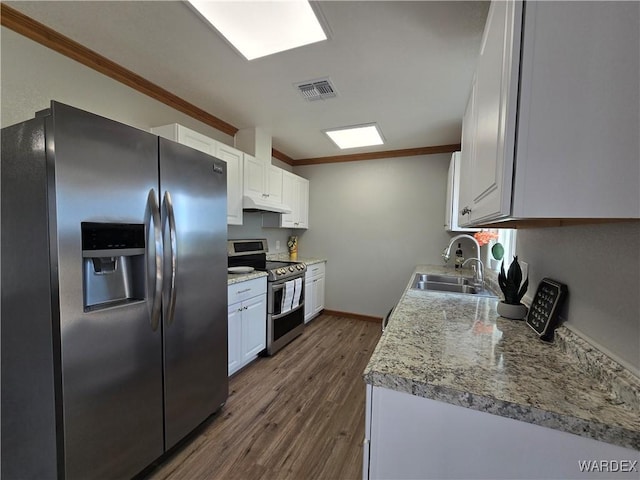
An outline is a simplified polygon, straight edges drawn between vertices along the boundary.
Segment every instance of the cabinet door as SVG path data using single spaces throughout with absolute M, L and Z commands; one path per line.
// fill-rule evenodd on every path
M 450 164 L 447 191 L 447 205 L 445 215 L 446 219 L 445 228 L 448 231 L 454 232 L 477 231 L 478 229 L 462 227 L 458 224 L 459 216 L 468 221 L 470 217 L 468 213 L 464 215 L 461 214 L 462 209 L 460 206 L 460 198 L 463 194 L 461 186 L 461 171 L 462 167 L 461 158 L 461 152 L 454 152 Z
M 304 315 L 304 319 L 305 323 L 309 322 L 313 318 L 314 314 L 314 298 L 313 281 L 308 274 L 305 278 L 305 283 L 304 290 L 305 294 Z
M 517 2 L 492 2 L 489 11 L 479 58 L 476 77 L 475 114 L 475 143 L 471 160 L 471 194 L 473 203 L 470 214 L 472 221 L 489 220 L 508 216 L 511 212 L 511 200 L 518 76 L 522 4 Z
M 325 283 L 325 279 L 324 275 L 317 277 L 314 281 L 313 287 L 314 293 L 314 307 L 313 314 L 318 315 L 324 308 L 324 297 Z
M 295 223 L 297 222 L 299 206 L 297 199 L 297 187 L 296 176 L 289 172 L 285 171 L 283 172 L 282 191 L 283 191 L 282 198 L 284 204 L 291 208 L 291 213 L 281 215 L 281 219 L 280 226 L 287 228 L 295 228 Z
M 286 171 L 283 171 L 283 203 L 293 211 L 289 214 L 282 214 L 281 219 L 280 226 L 287 228 L 308 228 L 308 211 L 309 181 L 303 178 Z
M 454 153 L 451 158 L 449 167 L 448 171 L 447 184 L 446 198 L 445 211 L 445 219 L 444 226 L 447 231 L 451 231 L 452 214 L 454 213 L 453 207 L 454 186 L 453 184 L 455 163 L 455 159 L 456 153 Z M 455 213 L 457 216 L 457 211 Z
M 266 297 L 262 295 L 243 302 L 242 319 L 242 361 L 244 365 L 259 353 L 266 348 Z
M 298 176 L 298 209 L 299 213 L 296 228 L 309 228 L 309 180 Z
M 213 156 L 215 156 L 217 143 L 216 141 L 197 132 L 191 130 L 182 126 L 178 126 L 178 143 L 180 143 Z
M 268 173 L 268 182 L 266 190 L 267 195 L 270 203 L 279 204 L 283 204 L 283 174 L 284 170 L 278 167 L 269 164 Z
M 457 218 L 457 224 L 461 226 L 467 226 L 471 221 L 470 210 L 472 206 L 471 185 L 471 180 L 473 175 L 472 168 L 472 158 L 474 154 L 475 136 L 475 106 L 476 86 L 475 75 L 474 75 L 470 94 L 463 119 L 460 160 L 460 179 L 458 197 L 458 204 L 453 213 Z
M 367 406 L 369 454 L 365 461 L 365 471 L 370 479 L 399 479 L 436 478 L 440 479 L 481 478 L 503 479 L 517 478 L 554 479 L 613 478 L 637 478 L 637 472 L 618 473 L 606 475 L 581 473 L 578 463 L 590 459 L 626 459 L 633 463 L 640 455 L 637 451 L 521 421 L 385 388 L 368 386 L 372 394 Z M 525 438 L 527 445 L 526 452 L 518 440 Z M 451 449 L 452 445 L 456 446 L 455 455 Z M 533 457 L 545 461 L 532 461 Z
M 514 216 L 529 218 L 640 218 L 640 144 L 637 139 L 640 128 L 640 37 L 640 2 L 527 2 L 523 35 L 520 97 L 519 102 L 517 155 L 513 212 Z
M 260 198 L 266 195 L 265 190 L 265 167 L 263 161 L 245 153 L 244 156 L 244 187 L 243 185 L 244 194 L 256 198 Z
M 242 152 L 234 148 L 218 142 L 217 146 L 215 156 L 223 160 L 227 163 L 227 224 L 232 225 L 242 225 L 243 219 L 242 201 L 243 191 L 243 164 L 244 160 Z
M 151 128 L 150 131 L 154 134 L 185 145 L 213 156 L 216 154 L 216 147 L 218 142 L 204 135 L 189 129 L 181 125 L 175 123 Z
M 242 356 L 241 353 L 242 321 L 242 303 L 236 303 L 228 306 L 228 374 L 231 375 L 241 367 Z

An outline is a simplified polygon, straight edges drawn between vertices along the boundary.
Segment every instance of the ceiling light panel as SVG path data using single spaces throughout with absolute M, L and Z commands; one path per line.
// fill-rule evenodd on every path
M 325 130 L 325 132 L 334 143 L 341 149 L 380 145 L 384 144 L 383 138 L 376 124 L 367 124 L 348 127 L 344 127 L 337 129 Z
M 191 5 L 248 60 L 251 60 L 328 39 L 308 1 L 304 0 L 256 1 L 237 0 L 233 1 L 224 1 L 190 0 Z

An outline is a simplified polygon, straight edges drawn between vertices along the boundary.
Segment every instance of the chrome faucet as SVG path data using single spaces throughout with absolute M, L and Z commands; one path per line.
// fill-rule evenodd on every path
M 471 261 L 477 261 L 479 265 L 479 269 L 473 268 L 474 273 L 473 280 L 475 284 L 482 284 L 482 288 L 484 289 L 484 266 L 479 257 L 480 255 L 480 246 L 476 239 L 472 236 L 467 234 L 461 234 L 452 238 L 448 246 L 443 250 L 442 256 L 446 263 L 450 258 L 451 250 L 454 244 L 459 240 L 464 238 L 469 239 L 475 244 L 478 257 L 472 257 L 467 259 L 462 263 L 462 267 Z
M 446 263 L 450 258 L 450 254 L 452 247 L 457 240 L 464 238 L 469 239 L 475 244 L 478 258 L 480 254 L 480 248 L 479 244 L 476 239 L 472 236 L 467 234 L 461 234 L 452 238 L 448 246 L 443 250 L 442 256 Z
M 473 281 L 475 285 L 480 285 L 483 291 L 484 289 L 484 266 L 482 261 L 478 258 L 473 257 L 466 259 L 462 264 L 462 268 L 469 262 L 474 261 L 478 262 L 479 269 L 475 269 L 475 265 L 472 266 L 474 274 L 473 277 Z

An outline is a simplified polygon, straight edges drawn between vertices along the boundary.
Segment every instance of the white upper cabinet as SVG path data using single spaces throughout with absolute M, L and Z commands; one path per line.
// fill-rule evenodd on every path
M 283 204 L 283 176 L 284 170 L 280 168 L 273 165 L 269 164 L 268 173 L 268 182 L 265 188 L 268 196 L 269 201 L 278 204 Z
M 640 218 L 640 68 L 640 2 L 528 2 L 526 7 L 523 37 L 519 123 L 517 142 L 513 215 L 517 217 L 547 217 Z
M 245 154 L 244 189 L 244 195 L 258 199 L 261 203 L 266 202 L 278 205 L 282 204 L 282 187 L 283 178 L 282 169 L 274 166 L 268 161 Z
M 173 123 L 173 124 L 165 125 L 151 128 L 151 132 L 157 135 L 206 153 L 215 157 L 216 153 L 217 141 L 197 132 L 189 129 L 181 125 Z
M 218 142 L 215 156 L 223 160 L 227 163 L 227 224 L 232 225 L 242 225 L 243 221 L 243 183 L 244 155 L 241 151 L 222 143 Z
M 243 174 L 243 152 L 178 124 L 170 124 L 151 128 L 152 133 L 211 155 L 225 161 L 227 165 L 227 224 L 232 225 L 242 225 L 243 218 L 242 214 Z
M 447 193 L 445 215 L 445 229 L 450 232 L 467 231 L 476 231 L 479 229 L 473 229 L 460 227 L 458 223 L 460 184 L 461 152 L 454 152 L 451 159 L 448 174 Z
M 266 169 L 265 162 L 248 154 L 245 154 L 244 159 L 244 194 L 250 196 L 262 197 L 265 196 L 266 174 Z
M 451 204 L 452 212 L 452 216 L 457 216 L 457 222 L 460 227 L 471 223 L 470 208 L 472 204 L 471 195 L 471 164 L 474 152 L 475 138 L 475 74 L 472 81 L 471 93 L 468 100 L 463 119 L 459 172 L 459 181 L 457 197 L 458 201 L 456 205 Z
M 477 67 L 475 86 L 463 122 L 462 157 L 462 186 L 467 196 L 459 205 L 460 223 L 479 225 L 502 219 L 640 218 L 640 149 L 638 139 L 640 111 L 640 2 L 526 2 L 499 2 L 491 3 Z M 465 132 L 473 132 L 473 141 L 466 141 Z M 470 210 L 470 215 L 461 215 L 463 209 Z
M 284 170 L 271 164 L 271 162 L 245 154 L 244 169 L 244 195 L 253 200 L 252 204 L 245 204 L 245 207 L 255 205 L 265 206 L 267 210 L 271 205 L 277 211 L 283 208 L 288 211 L 290 206 L 283 204 L 283 174 Z
M 306 179 L 286 171 L 283 172 L 283 202 L 291 208 L 291 213 L 281 215 L 280 227 L 289 228 L 297 228 L 304 229 L 308 228 L 308 213 L 309 191 L 309 181 Z
M 480 51 L 472 94 L 471 114 L 465 121 L 474 123 L 463 127 L 471 130 L 474 136 L 472 151 L 468 158 L 470 168 L 462 174 L 469 176 L 463 181 L 469 189 L 467 201 L 460 206 L 469 219 L 466 223 L 506 217 L 511 213 L 511 185 L 513 170 L 513 151 L 517 98 L 519 46 L 522 6 L 520 2 L 499 2 L 492 2 L 488 15 Z
M 244 208 L 288 213 L 290 209 L 283 201 L 283 170 L 271 164 L 272 151 L 271 136 L 259 128 L 246 128 L 238 131 L 235 136 L 235 146 L 245 151 L 244 182 Z

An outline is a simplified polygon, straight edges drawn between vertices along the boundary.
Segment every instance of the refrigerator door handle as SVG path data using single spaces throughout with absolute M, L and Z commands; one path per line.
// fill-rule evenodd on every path
M 148 285 L 153 285 L 152 289 L 147 291 L 151 294 L 150 322 L 153 332 L 158 329 L 160 317 L 161 309 L 163 274 L 163 253 L 162 234 L 160 212 L 155 191 L 153 188 L 149 192 L 147 202 L 147 207 L 145 213 L 145 224 L 147 244 L 147 277 Z M 153 241 L 155 248 L 152 265 L 150 264 L 151 258 L 149 251 L 151 228 L 151 223 L 153 223 Z
M 163 235 L 166 230 L 167 221 L 169 228 L 170 258 L 170 282 L 168 286 L 168 293 L 165 289 L 168 298 L 165 298 L 165 305 L 167 306 L 166 317 L 168 326 L 173 322 L 174 318 L 176 299 L 176 283 L 177 261 L 177 241 L 175 217 L 172 199 L 169 191 L 165 191 L 163 203 L 162 222 Z

